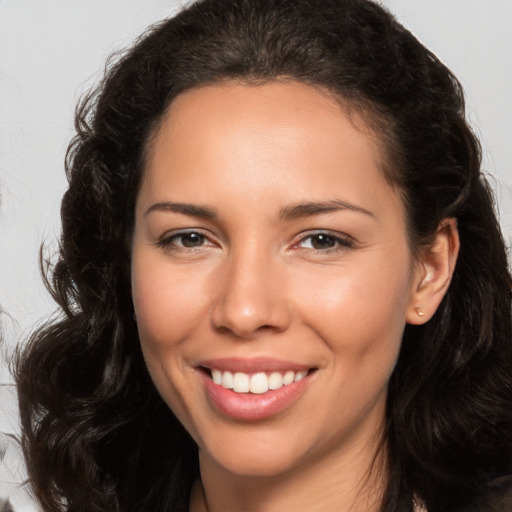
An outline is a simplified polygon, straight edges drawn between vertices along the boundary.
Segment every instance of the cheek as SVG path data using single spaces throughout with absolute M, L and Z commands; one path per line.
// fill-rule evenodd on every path
M 143 345 L 149 343 L 163 350 L 167 347 L 179 344 L 186 336 L 189 329 L 197 325 L 198 319 L 204 317 L 208 308 L 207 300 L 208 294 L 208 279 L 198 271 L 194 277 L 187 274 L 187 269 L 171 268 L 165 258 L 155 257 L 138 257 L 134 254 L 132 265 L 132 291 L 133 301 L 137 317 L 137 322 Z
M 405 322 L 410 284 L 409 272 L 404 272 L 410 265 L 409 259 L 404 258 L 401 273 L 370 260 L 372 264 L 348 267 L 344 269 L 325 269 L 314 274 L 305 274 L 295 281 L 294 295 L 302 298 L 296 303 L 302 319 L 317 334 L 334 354 L 339 355 L 336 364 L 350 366 L 355 369 L 359 364 L 359 370 L 364 370 L 363 362 L 367 362 L 387 372 L 393 367 L 399 350 Z
M 330 365 L 327 369 L 325 390 L 326 396 L 330 401 L 329 414 L 324 421 L 332 421 L 332 415 L 336 415 L 342 425 L 359 424 L 379 402 L 384 407 L 388 384 L 399 354 L 405 321 L 404 316 L 405 302 L 398 289 L 392 290 L 387 286 L 385 294 L 380 288 L 380 284 L 371 280 L 366 280 L 368 274 L 353 274 L 352 276 L 329 281 L 325 286 L 319 287 L 314 299 L 304 303 L 303 317 L 329 352 Z M 338 430 L 344 432 L 345 427 Z
M 171 271 L 165 261 L 160 258 L 134 253 L 132 260 L 132 294 L 141 346 L 147 367 L 156 388 L 164 400 L 192 435 L 196 434 L 195 429 L 188 419 L 192 416 L 189 405 L 194 402 L 193 390 L 188 386 L 186 381 L 189 371 L 183 358 L 182 344 L 188 339 L 191 330 L 197 328 L 199 318 L 204 318 L 207 305 L 198 298 L 207 296 L 202 288 L 205 282 L 201 280 L 183 279 L 180 273 Z
M 170 269 L 167 259 L 139 249 L 134 251 L 132 258 L 132 294 L 141 346 L 148 369 L 156 386 L 168 404 L 175 410 L 184 405 L 174 390 L 183 386 L 180 380 L 183 378 L 186 361 L 180 356 L 180 347 L 187 339 L 191 330 L 197 328 L 200 319 L 205 317 L 207 305 L 201 298 L 208 296 L 204 289 L 205 284 L 203 279 L 183 279 L 178 269 Z

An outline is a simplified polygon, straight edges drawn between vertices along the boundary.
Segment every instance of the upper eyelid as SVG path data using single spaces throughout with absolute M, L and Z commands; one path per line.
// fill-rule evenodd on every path
M 178 229 L 165 232 L 165 233 L 157 238 L 156 243 L 159 244 L 165 243 L 175 237 L 183 236 L 192 233 L 196 233 L 202 236 L 211 242 L 215 240 L 214 239 L 209 232 L 200 228 L 181 228 L 183 229 Z
M 327 230 L 316 230 L 316 231 L 305 233 L 292 243 L 289 250 L 294 251 L 304 251 L 326 256 L 330 254 L 336 254 L 354 249 L 357 245 L 356 240 L 348 235 L 345 235 L 338 232 L 334 232 Z M 335 246 L 319 249 L 312 247 L 300 247 L 307 239 L 315 236 L 316 235 L 326 235 L 335 239 Z
M 340 233 L 340 232 L 327 229 L 312 229 L 314 230 L 309 230 L 302 232 L 295 237 L 296 242 L 299 242 L 310 237 L 317 235 L 327 235 L 339 240 L 352 243 L 356 243 L 356 240 L 351 236 L 345 233 Z
M 208 231 L 201 228 L 180 228 L 176 229 L 170 230 L 164 232 L 161 236 L 158 237 L 159 239 L 166 238 L 179 235 L 183 235 L 193 233 L 197 233 L 204 236 L 208 237 L 209 235 Z
M 294 246 L 310 237 L 317 235 L 327 235 L 347 244 L 355 244 L 356 240 L 348 234 L 332 230 L 319 228 L 319 229 L 308 230 L 300 233 L 294 236 L 290 244 Z M 190 228 L 180 228 L 168 231 L 156 239 L 156 243 L 160 244 L 171 239 L 171 238 L 192 233 L 196 233 L 204 237 L 211 242 L 219 244 L 220 240 L 209 231 L 201 228 Z

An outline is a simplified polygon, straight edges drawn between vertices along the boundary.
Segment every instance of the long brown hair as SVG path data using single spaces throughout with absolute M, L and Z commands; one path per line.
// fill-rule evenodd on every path
M 489 481 L 512 472 L 512 372 L 511 283 L 505 247 L 493 209 L 492 195 L 482 174 L 479 143 L 466 122 L 462 89 L 453 74 L 384 9 L 368 0 L 202 0 L 151 29 L 123 56 L 110 64 L 102 84 L 82 101 L 76 112 L 76 136 L 68 149 L 67 168 L 69 186 L 62 203 L 62 237 L 59 258 L 49 270 L 49 288 L 62 310 L 61 318 L 36 331 L 19 359 L 17 373 L 25 457 L 35 494 L 47 511 L 186 511 L 191 486 L 198 473 L 197 448 L 157 393 L 145 368 L 132 315 L 129 272 L 134 203 L 143 171 L 147 142 L 172 99 L 187 89 L 225 79 L 259 83 L 284 78 L 322 86 L 367 118 L 386 148 L 388 178 L 400 191 L 407 209 L 409 236 L 413 249 L 429 241 L 443 217 L 457 218 L 462 248 L 450 289 L 433 319 L 422 327 L 406 326 L 400 358 L 390 382 L 387 415 L 387 443 L 390 455 L 390 480 L 383 508 L 385 512 L 410 511 L 414 495 L 433 512 L 473 502 Z

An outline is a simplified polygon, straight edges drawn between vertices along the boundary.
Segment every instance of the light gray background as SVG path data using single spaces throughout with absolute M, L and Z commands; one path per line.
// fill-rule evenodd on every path
M 113 49 L 125 47 L 151 23 L 169 15 L 186 2 L 167 0 L 0 0 L 0 272 L 0 303 L 4 345 L 0 350 L 6 362 L 17 342 L 24 339 L 37 322 L 48 317 L 54 309 L 42 284 L 38 264 L 38 250 L 43 239 L 54 248 L 59 232 L 59 202 L 65 187 L 63 163 L 66 147 L 73 134 L 73 108 L 79 96 L 100 78 L 106 57 Z M 501 223 L 509 246 L 512 237 L 512 0 L 383 0 L 383 4 L 389 7 L 406 26 L 450 67 L 460 79 L 466 91 L 469 117 L 484 146 L 484 168 L 492 175 L 499 203 Z M 12 483 L 22 481 L 23 471 L 18 448 L 10 442 L 4 464 L 0 463 L 0 496 L 10 493 L 16 512 L 35 510 L 22 489 Z M 11 377 L 5 362 L 0 362 L 0 432 L 17 433 L 17 416 Z

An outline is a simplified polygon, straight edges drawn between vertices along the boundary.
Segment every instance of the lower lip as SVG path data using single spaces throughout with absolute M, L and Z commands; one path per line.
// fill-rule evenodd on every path
M 303 393 L 307 386 L 309 381 L 309 375 L 301 380 L 282 387 L 275 390 L 270 390 L 263 394 L 241 393 L 237 393 L 214 383 L 212 379 L 200 370 L 199 373 L 205 386 L 209 401 L 224 415 L 234 419 L 248 421 L 256 421 L 271 417 L 283 411 Z

